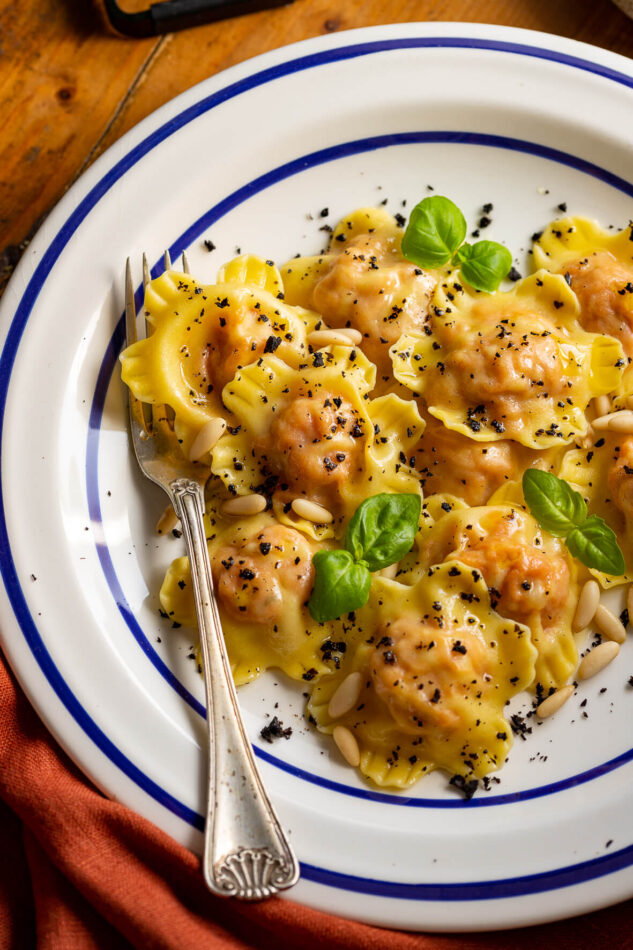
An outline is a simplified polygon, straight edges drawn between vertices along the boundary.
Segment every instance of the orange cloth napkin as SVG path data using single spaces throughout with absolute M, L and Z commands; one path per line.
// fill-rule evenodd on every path
M 384 930 L 334 917 L 279 898 L 254 904 L 216 899 L 204 887 L 197 857 L 146 820 L 96 791 L 49 735 L 0 656 L 0 950 L 122 950 L 133 947 L 145 950 L 242 950 L 246 948 L 320 950 L 415 950 L 492 950 L 496 948 L 577 950 L 583 947 L 633 947 L 633 901 L 574 920 L 520 931 L 461 935 L 418 935 Z

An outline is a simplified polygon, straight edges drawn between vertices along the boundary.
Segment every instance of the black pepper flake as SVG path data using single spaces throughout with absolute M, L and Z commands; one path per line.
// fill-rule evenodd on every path
M 264 349 L 264 354 L 274 353 L 279 346 L 282 342 L 282 338 L 271 335 L 267 340 Z
M 283 723 L 274 715 L 268 724 L 264 726 L 260 732 L 260 737 L 269 743 L 271 743 L 276 739 L 282 738 L 289 739 L 292 734 L 292 727 L 283 728 Z
M 313 358 L 313 367 L 319 368 L 324 366 L 324 357 L 321 352 L 317 352 Z
M 271 548 L 271 542 L 260 542 L 259 547 L 261 554 L 265 556 L 270 552 Z
M 454 644 L 452 648 L 452 652 L 455 652 L 464 655 L 467 653 L 467 649 L 465 645 L 461 643 L 458 639 Z
M 453 775 L 449 780 L 449 784 L 461 792 L 466 800 L 470 800 L 477 790 L 479 783 L 476 778 L 468 779 L 461 775 Z
M 522 279 L 522 275 L 520 271 L 516 267 L 512 266 L 508 274 L 508 278 L 512 281 L 515 282 Z
M 310 681 L 318 675 L 318 671 L 314 668 L 311 668 L 302 674 L 302 678 L 306 681 Z
M 211 251 L 215 250 L 216 246 L 211 240 L 207 239 L 205 239 L 203 243 L 205 247 L 208 252 L 213 252 Z

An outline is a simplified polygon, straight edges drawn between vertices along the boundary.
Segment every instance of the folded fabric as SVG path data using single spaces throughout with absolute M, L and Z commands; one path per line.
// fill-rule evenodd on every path
M 0 917 L 0 950 L 123 950 L 132 946 L 141 950 L 232 950 L 285 948 L 351 950 L 488 950 L 503 948 L 533 950 L 554 945 L 560 950 L 609 945 L 610 950 L 633 946 L 633 901 L 573 920 L 530 929 L 483 934 L 427 935 L 388 931 L 328 915 L 280 898 L 253 904 L 215 898 L 204 888 L 199 859 L 152 824 L 115 801 L 108 800 L 88 782 L 51 737 L 0 657 Z

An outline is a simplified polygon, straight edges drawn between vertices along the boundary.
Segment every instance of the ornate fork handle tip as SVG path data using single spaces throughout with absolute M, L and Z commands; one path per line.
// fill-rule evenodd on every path
M 280 890 L 293 885 L 297 879 L 297 868 L 293 861 L 288 861 L 284 856 L 273 853 L 264 848 L 258 849 L 245 848 L 231 853 L 215 865 L 214 892 L 247 900 L 258 900 L 273 896 Z

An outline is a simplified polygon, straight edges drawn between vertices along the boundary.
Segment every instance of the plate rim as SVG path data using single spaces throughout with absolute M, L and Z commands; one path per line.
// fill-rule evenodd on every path
M 104 154 L 100 158 L 91 168 L 88 174 L 80 178 L 57 206 L 54 213 L 43 225 L 33 242 L 31 249 L 31 257 L 41 253 L 40 248 L 48 242 L 48 235 L 55 230 L 57 218 L 66 214 L 66 209 L 72 209 L 69 219 L 81 204 L 78 198 L 86 199 L 86 188 L 89 188 L 92 177 L 98 177 L 102 169 L 114 170 L 122 160 L 117 160 L 117 152 L 121 151 L 125 155 L 130 154 L 126 150 L 127 145 L 137 139 L 137 145 L 132 147 L 131 152 L 145 141 L 144 132 L 160 123 L 160 119 L 165 116 L 180 103 L 187 101 L 199 104 L 198 94 L 207 89 L 212 89 L 216 86 L 226 89 L 220 85 L 222 80 L 237 75 L 253 76 L 264 71 L 257 68 L 263 62 L 290 62 L 283 57 L 298 49 L 312 49 L 316 50 L 331 49 L 335 51 L 342 40 L 351 41 L 355 38 L 376 36 L 385 32 L 392 33 L 395 28 L 397 34 L 419 30 L 421 26 L 426 34 L 441 33 L 435 39 L 444 40 L 449 37 L 442 34 L 442 27 L 451 32 L 465 31 L 465 35 L 461 37 L 464 46 L 471 46 L 470 39 L 487 29 L 500 33 L 504 36 L 516 36 L 526 40 L 535 38 L 548 40 L 547 50 L 555 50 L 560 46 L 572 49 L 595 52 L 594 47 L 574 41 L 536 32 L 496 26 L 492 28 L 482 24 L 432 24 L 405 24 L 395 27 L 367 27 L 356 30 L 338 33 L 328 37 L 318 37 L 289 45 L 261 55 L 205 80 L 158 109 L 132 129 Z M 64 744 L 46 716 L 40 711 L 39 704 L 22 681 L 21 669 L 16 670 L 12 658 L 11 651 L 6 648 L 6 636 L 3 623 L 2 641 L 6 654 L 30 700 L 57 740 Z M 2 532 L 0 539 L 0 566 L 6 593 L 10 595 L 6 582 L 6 557 L 11 558 L 11 550 L 3 515 Z M 12 290 L 25 277 L 27 265 L 25 260 L 20 265 L 7 288 Z M 0 427 L 3 424 L 6 398 L 14 365 L 13 359 L 0 406 Z M 4 330 L 10 305 L 6 304 L 7 294 L 5 290 L 4 300 L 0 302 L 0 321 Z M 617 54 L 599 50 L 607 59 L 625 64 L 631 69 L 631 63 Z M 23 299 L 54 242 L 50 242 L 46 251 L 28 283 Z M 7 339 L 13 327 L 12 320 L 3 347 L 0 365 L 4 365 Z M 623 73 L 627 86 L 633 89 L 633 77 Z M 20 344 L 20 337 L 15 347 L 14 359 L 16 359 Z M 38 294 L 45 282 L 46 277 L 34 298 L 31 307 L 35 305 Z M 19 619 L 15 613 L 12 619 L 20 626 Z M 472 35 L 469 28 L 473 26 L 477 28 Z M 534 45 L 531 49 L 536 50 L 541 48 Z M 85 771 L 84 767 L 80 762 L 80 767 Z M 533 52 L 526 55 L 537 55 Z M 76 759 L 72 751 L 71 756 Z M 437 45 L 449 45 L 443 43 Z

